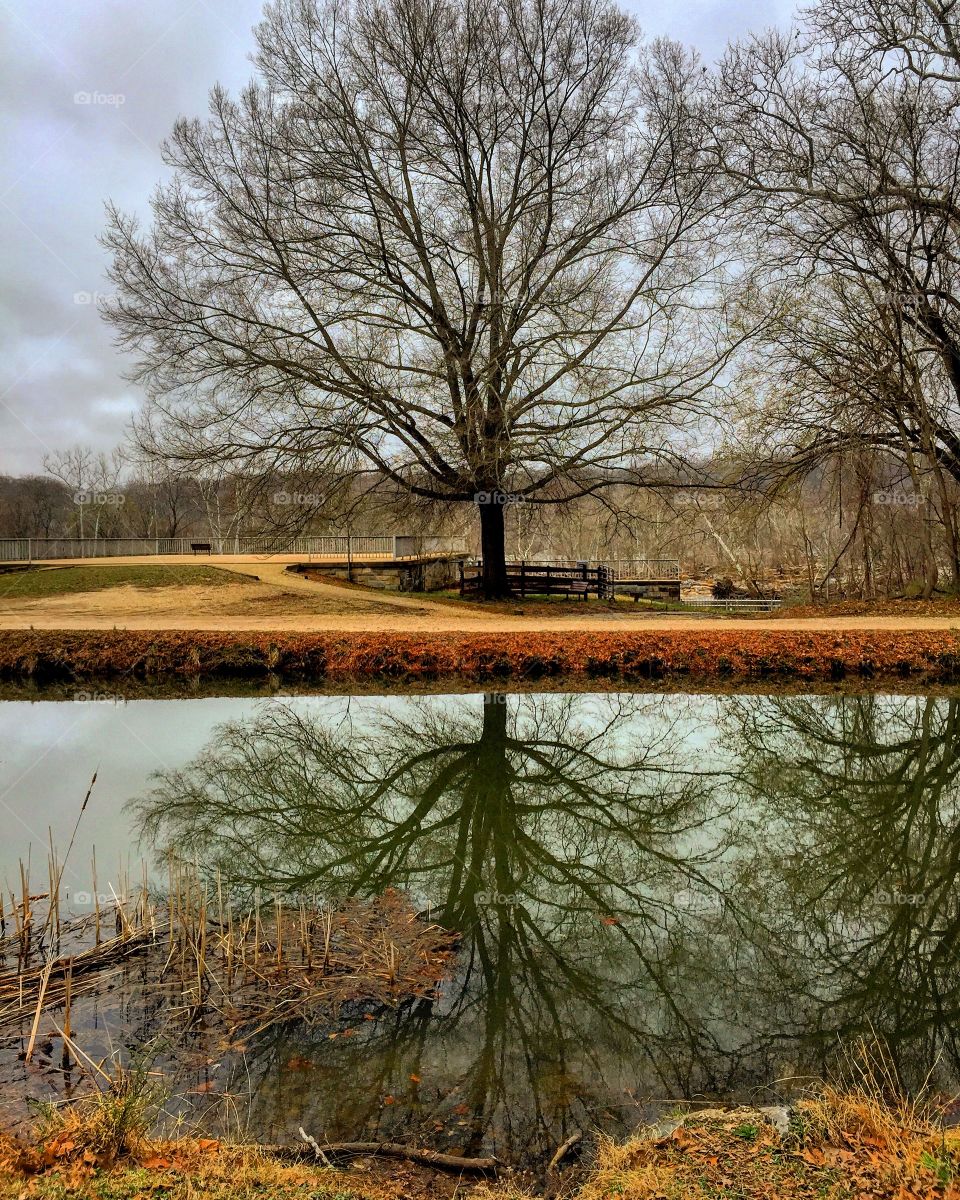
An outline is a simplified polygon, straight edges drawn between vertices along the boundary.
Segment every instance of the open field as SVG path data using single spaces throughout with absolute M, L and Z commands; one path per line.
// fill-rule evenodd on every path
M 177 566 L 154 564 L 121 565 L 116 567 L 91 564 L 49 567 L 0 574 L 0 601 L 44 599 L 88 593 L 121 587 L 129 587 L 137 589 L 234 586 L 239 582 L 247 583 L 247 578 L 215 567 L 190 563 Z

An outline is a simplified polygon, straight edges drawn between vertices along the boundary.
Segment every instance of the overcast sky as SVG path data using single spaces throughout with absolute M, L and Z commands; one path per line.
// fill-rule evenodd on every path
M 150 192 L 163 173 L 157 146 L 178 115 L 204 113 L 209 88 L 218 81 L 235 90 L 251 76 L 252 31 L 263 0 L 0 0 L 6 30 L 0 55 L 4 150 L 0 180 L 0 253 L 4 268 L 0 357 L 0 474 L 41 472 L 44 455 L 78 443 L 108 450 L 119 443 L 141 397 L 123 377 L 124 364 L 97 312 L 95 299 L 106 290 L 103 253 L 97 243 L 106 198 L 146 216 Z M 638 15 L 646 36 L 669 35 L 697 48 L 708 60 L 718 56 L 728 38 L 790 19 L 790 0 L 692 0 L 673 6 L 650 0 L 630 0 L 625 6 Z

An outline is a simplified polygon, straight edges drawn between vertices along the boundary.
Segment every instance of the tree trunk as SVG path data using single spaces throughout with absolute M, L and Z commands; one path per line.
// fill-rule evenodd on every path
M 507 580 L 505 544 L 505 531 L 504 508 L 498 493 L 492 493 L 491 499 L 478 503 L 481 531 L 482 577 L 484 599 L 497 599 L 509 596 L 510 592 Z

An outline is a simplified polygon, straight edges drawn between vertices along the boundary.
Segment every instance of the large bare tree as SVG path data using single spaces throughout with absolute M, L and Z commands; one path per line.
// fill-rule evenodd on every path
M 702 413 L 731 347 L 725 314 L 719 216 L 727 198 L 704 154 L 693 98 L 702 75 L 696 60 L 669 42 L 638 50 L 635 23 L 607 0 L 276 0 L 257 29 L 259 78 L 236 100 L 215 88 L 208 121 L 180 120 L 164 149 L 175 175 L 154 197 L 151 230 L 113 209 L 107 234 L 117 295 L 108 312 L 123 344 L 133 348 L 164 432 L 164 451 L 182 461 L 229 460 L 250 470 L 376 470 L 412 495 L 478 506 L 486 595 L 505 593 L 504 504 L 559 503 L 620 481 L 648 482 L 657 465 L 703 443 Z

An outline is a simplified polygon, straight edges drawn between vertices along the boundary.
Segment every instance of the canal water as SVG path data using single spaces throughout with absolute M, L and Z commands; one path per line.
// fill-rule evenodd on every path
M 6 895 L 19 890 L 21 860 L 45 884 L 47 846 L 71 847 L 64 874 L 70 908 L 80 914 L 92 906 L 94 887 L 106 898 L 145 868 L 159 888 L 170 853 L 187 858 L 232 895 L 336 900 L 400 891 L 429 919 L 460 934 L 459 952 L 437 998 L 275 1027 L 240 1044 L 213 1023 L 185 1025 L 147 990 L 135 958 L 112 975 L 101 995 L 78 1006 L 74 1036 L 89 1054 L 145 1061 L 167 1077 L 173 1111 L 207 1129 L 275 1142 L 296 1140 L 301 1126 L 320 1140 L 390 1138 L 468 1154 L 491 1152 L 508 1161 L 543 1162 L 574 1128 L 622 1133 L 679 1102 L 788 1100 L 823 1074 L 842 1070 L 845 1050 L 860 1037 L 882 1039 L 907 1088 L 957 1091 L 960 987 L 960 701 L 953 697 L 591 694 L 316 696 L 131 701 L 85 692 L 78 700 L 0 702 L 0 873 Z M 24 1100 L 62 1098 L 66 1085 L 54 1053 L 22 1062 L 22 1031 L 0 1045 L 1 1107 L 14 1122 L 25 1116 Z

